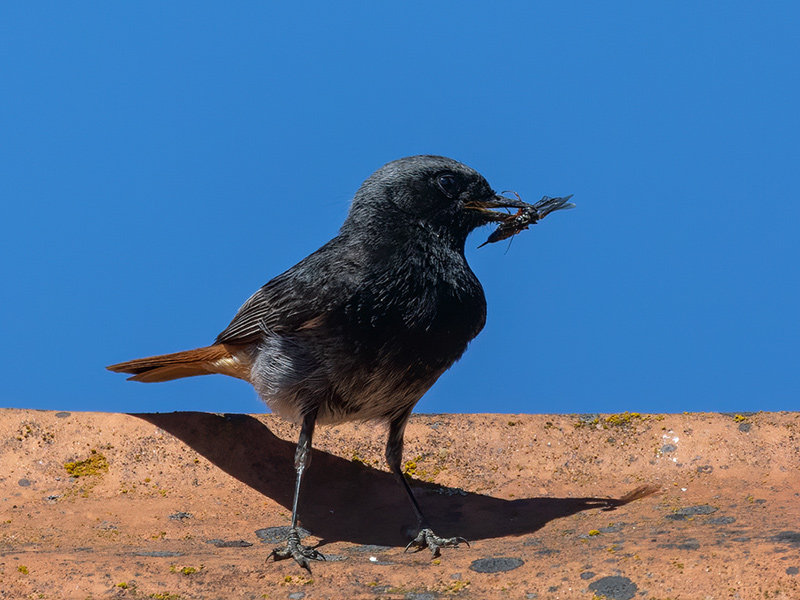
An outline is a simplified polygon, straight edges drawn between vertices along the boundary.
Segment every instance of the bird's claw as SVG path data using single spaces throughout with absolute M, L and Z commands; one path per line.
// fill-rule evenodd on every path
M 325 556 L 316 549 L 302 545 L 298 533 L 293 529 L 289 534 L 286 546 L 274 548 L 268 557 L 274 557 L 275 561 L 292 558 L 302 567 L 311 572 L 309 560 L 313 560 L 326 561 Z
M 411 547 L 415 548 L 417 552 L 426 548 L 430 549 L 434 557 L 440 556 L 440 548 L 458 547 L 462 542 L 469 547 L 468 541 L 462 537 L 443 538 L 438 536 L 429 528 L 423 528 L 411 542 L 406 546 L 404 552 L 407 552 Z

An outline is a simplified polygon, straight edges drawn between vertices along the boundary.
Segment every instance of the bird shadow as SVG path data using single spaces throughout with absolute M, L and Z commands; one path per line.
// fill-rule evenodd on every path
M 325 542 L 344 541 L 360 544 L 399 546 L 406 545 L 416 525 L 410 504 L 394 477 L 388 472 L 315 449 L 311 466 L 304 476 L 299 512 L 302 526 Z M 192 412 L 133 414 L 178 438 L 225 472 L 290 510 L 293 501 L 295 443 L 281 439 L 260 421 L 250 415 Z M 590 509 L 610 510 L 654 493 L 658 487 L 642 486 L 620 498 L 567 498 L 539 497 L 508 500 L 481 494 L 452 489 L 414 479 L 411 484 L 430 523 L 439 535 L 450 536 L 455 535 L 474 540 L 533 533 L 552 520 Z

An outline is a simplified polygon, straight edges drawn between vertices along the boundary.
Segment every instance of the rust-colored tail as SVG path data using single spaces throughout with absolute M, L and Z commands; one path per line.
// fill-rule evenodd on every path
M 179 378 L 216 373 L 227 375 L 250 381 L 251 359 L 246 347 L 227 344 L 216 344 L 211 346 L 168 354 L 132 360 L 106 367 L 109 371 L 133 374 L 127 379 L 142 382 L 161 382 Z

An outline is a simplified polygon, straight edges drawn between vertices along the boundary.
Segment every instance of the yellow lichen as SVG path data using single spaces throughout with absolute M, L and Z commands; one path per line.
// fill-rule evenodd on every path
M 447 467 L 441 464 L 445 457 L 439 457 L 436 464 L 431 465 L 425 461 L 430 457 L 423 455 L 419 455 L 412 460 L 406 461 L 403 468 L 403 473 L 408 477 L 414 477 L 423 481 L 431 483 L 435 482 L 435 477 Z M 423 468 L 423 462 L 429 465 L 427 468 Z
M 299 576 L 292 576 L 288 575 L 284 577 L 283 582 L 284 584 L 299 585 L 308 585 L 313 583 L 313 578 L 309 578 L 301 575 Z
M 467 580 L 458 580 L 445 587 L 442 591 L 446 594 L 454 594 L 459 592 L 467 588 L 471 583 Z
M 64 463 L 64 467 L 70 476 L 76 477 L 98 476 L 108 471 L 108 462 L 104 455 L 92 449 L 90 457 L 84 460 Z
M 448 594 L 450 595 L 459 593 L 469 587 L 471 581 L 459 579 L 454 581 L 439 581 L 428 591 L 437 594 Z
M 362 458 L 361 458 L 357 451 L 356 450 L 352 454 L 351 461 L 354 462 L 365 465 L 369 464 Z
M 603 419 L 604 427 L 611 427 L 628 426 L 634 421 L 644 419 L 640 413 L 624 411 L 626 412 L 609 415 Z

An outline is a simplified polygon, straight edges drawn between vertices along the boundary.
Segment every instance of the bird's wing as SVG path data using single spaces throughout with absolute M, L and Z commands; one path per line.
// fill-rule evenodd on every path
M 244 344 L 257 341 L 266 333 L 290 333 L 317 326 L 332 309 L 349 299 L 353 286 L 353 270 L 347 268 L 346 261 L 342 259 L 340 244 L 335 239 L 266 284 L 251 296 L 241 307 L 231 322 L 216 338 L 216 343 Z
M 241 307 L 231 322 L 216 338 L 216 343 L 246 343 L 255 341 L 266 331 L 274 330 L 276 324 L 283 322 L 281 313 L 286 312 L 280 308 L 280 291 L 274 288 L 286 287 L 289 292 L 290 287 L 276 285 L 274 279 L 252 295 Z

